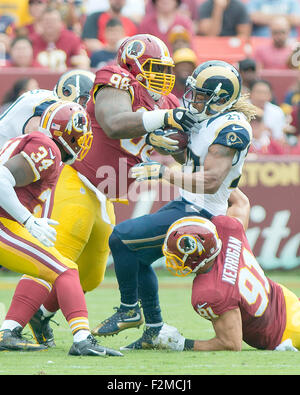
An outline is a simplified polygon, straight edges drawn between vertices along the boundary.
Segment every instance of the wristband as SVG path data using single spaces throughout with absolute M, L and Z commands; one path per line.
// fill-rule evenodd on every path
M 185 339 L 184 343 L 184 347 L 183 350 L 186 351 L 192 351 L 194 349 L 194 345 L 195 341 L 190 339 Z
M 142 118 L 144 127 L 147 132 L 149 133 L 154 131 L 157 129 L 161 128 L 164 124 L 164 117 L 167 110 L 154 110 L 152 111 L 147 111 L 143 112 Z

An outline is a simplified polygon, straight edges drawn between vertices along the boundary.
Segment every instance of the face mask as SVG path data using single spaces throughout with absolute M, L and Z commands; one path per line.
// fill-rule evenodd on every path
M 193 106 L 190 106 L 189 111 L 193 113 L 197 119 L 198 122 L 200 122 L 207 119 L 211 117 L 213 115 L 210 115 L 206 114 L 205 108 L 200 114 Z

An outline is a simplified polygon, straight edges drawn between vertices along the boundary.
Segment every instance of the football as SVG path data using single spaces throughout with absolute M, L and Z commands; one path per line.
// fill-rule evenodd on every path
M 168 128 L 163 130 L 166 132 L 166 136 L 171 139 L 178 141 L 179 150 L 182 150 L 186 148 L 188 144 L 189 140 L 189 138 L 188 134 L 185 133 L 178 129 L 174 128 Z

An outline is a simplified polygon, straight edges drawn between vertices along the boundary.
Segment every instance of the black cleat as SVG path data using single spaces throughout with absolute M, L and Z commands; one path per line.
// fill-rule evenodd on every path
M 154 343 L 155 338 L 157 337 L 162 327 L 162 325 L 158 327 L 148 327 L 144 330 L 143 334 L 139 339 L 132 343 L 127 346 L 120 347 L 121 352 L 122 351 L 135 350 L 139 350 L 154 349 L 158 348 Z
M 28 324 L 30 328 L 37 343 L 45 345 L 48 347 L 55 347 L 54 337 L 52 328 L 50 326 L 50 321 L 53 316 L 45 318 L 42 313 L 41 309 L 39 309 L 31 319 Z
M 89 335 L 86 340 L 81 341 L 76 343 L 74 342 L 69 351 L 69 355 L 80 356 L 122 356 L 124 355 L 120 352 L 116 350 L 104 347 L 99 345 L 96 339 L 91 335 Z
M 21 333 L 22 331 L 22 327 L 18 327 L 12 330 L 7 329 L 3 330 L 0 330 L 0 351 L 40 351 L 45 350 L 49 347 L 40 344 L 32 343 L 22 337 Z
M 126 329 L 133 328 L 139 328 L 144 322 L 141 311 L 138 305 L 131 309 L 125 309 L 121 307 L 119 308 L 115 307 L 116 313 L 107 319 L 101 322 L 97 327 L 92 330 L 92 334 L 96 336 L 109 336 L 117 334 L 122 331 Z

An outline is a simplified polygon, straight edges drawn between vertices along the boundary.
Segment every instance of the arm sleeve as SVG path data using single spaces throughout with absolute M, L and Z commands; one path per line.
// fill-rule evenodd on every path
M 0 206 L 12 217 L 17 221 L 22 224 L 28 219 L 31 215 L 30 211 L 24 206 L 22 204 L 18 198 L 16 193 L 14 189 L 15 184 L 15 180 L 12 174 L 8 168 L 1 164 L 0 169 Z

